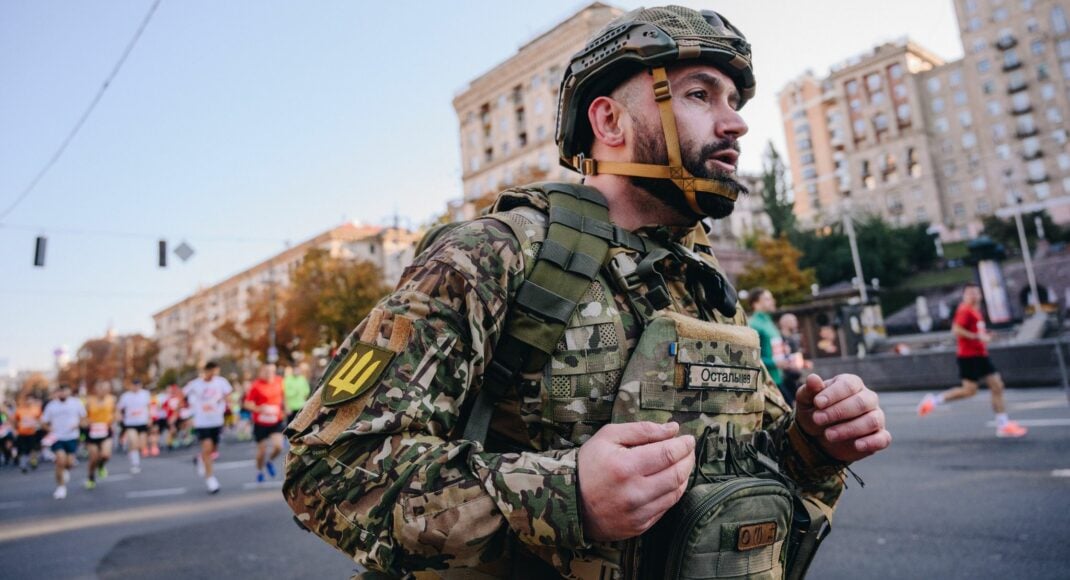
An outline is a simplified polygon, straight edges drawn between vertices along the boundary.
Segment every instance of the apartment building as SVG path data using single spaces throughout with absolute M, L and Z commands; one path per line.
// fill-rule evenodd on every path
M 595 1 L 519 48 L 516 54 L 469 83 L 452 101 L 460 124 L 462 174 L 464 197 L 460 203 L 451 204 L 451 215 L 456 219 L 470 219 L 476 216 L 479 209 L 472 203 L 511 185 L 536 180 L 579 181 L 579 174 L 559 166 L 558 151 L 554 141 L 557 99 L 563 75 L 571 56 L 584 47 L 587 39 L 621 13 L 620 9 Z
M 265 260 L 208 288 L 201 289 L 190 296 L 154 314 L 155 336 L 159 346 L 158 364 L 161 369 L 177 367 L 187 364 L 196 365 L 228 354 L 226 347 L 212 333 L 226 321 L 242 322 L 249 316 L 249 297 L 273 285 L 284 286 L 289 283 L 290 275 L 309 251 L 315 248 L 326 250 L 332 257 L 373 262 L 380 268 L 387 283 L 396 284 L 406 266 L 411 263 L 420 234 L 401 229 L 362 225 L 354 222 L 341 225 Z
M 822 79 L 808 71 L 782 89 L 779 97 L 791 168 L 796 213 L 804 225 L 818 226 L 840 220 L 845 212 L 877 214 L 894 223 L 930 222 L 948 239 L 961 239 L 978 234 L 983 216 L 1010 211 L 1020 199 L 1024 209 L 1047 209 L 1058 222 L 1070 221 L 1070 155 L 1062 119 L 1067 113 L 1067 91 L 1070 86 L 1070 40 L 1067 21 L 1070 0 L 955 0 L 966 57 L 949 63 L 907 39 L 885 44 L 836 66 Z

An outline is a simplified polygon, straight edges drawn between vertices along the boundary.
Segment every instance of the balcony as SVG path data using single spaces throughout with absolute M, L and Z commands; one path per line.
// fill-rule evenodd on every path
M 1005 62 L 1002 66 L 1002 71 L 1007 72 L 1012 71 L 1021 68 L 1022 64 L 1021 61 L 1014 61 L 1012 62 Z
M 1022 160 L 1029 161 L 1037 159 L 1042 158 L 1044 155 L 1043 151 L 1039 149 L 1031 152 L 1026 152 L 1022 154 Z
M 1028 82 L 1019 82 L 1021 83 L 1009 84 L 1007 90 L 1008 94 L 1013 94 L 1025 90 L 1028 86 Z
M 1035 185 L 1049 181 L 1049 176 L 1045 174 L 1045 175 L 1038 177 L 1031 177 L 1026 181 L 1030 185 Z
M 1033 111 L 1032 105 L 1027 105 L 1023 107 L 1018 107 L 1012 108 L 1012 113 L 1015 115 L 1022 115 L 1030 113 Z
M 1015 134 L 1018 139 L 1023 139 L 1031 137 L 1038 135 L 1039 131 L 1036 127 L 1029 129 L 1021 129 L 1017 130 Z
M 1018 43 L 1017 39 L 1013 36 L 1009 35 L 1005 35 L 998 39 L 995 43 L 996 48 L 1002 50 L 1006 50 L 1015 47 Z

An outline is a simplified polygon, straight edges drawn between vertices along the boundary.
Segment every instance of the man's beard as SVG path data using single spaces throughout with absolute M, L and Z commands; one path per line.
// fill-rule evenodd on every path
M 631 184 L 644 190 L 690 219 L 697 221 L 705 215 L 717 220 L 729 216 L 734 210 L 735 202 L 717 194 L 696 191 L 696 200 L 704 215 L 696 214 L 685 198 L 683 192 L 674 183 L 667 179 L 631 177 Z M 723 139 L 703 146 L 696 151 L 692 143 L 680 143 L 683 166 L 693 177 L 714 180 L 738 196 L 750 194 L 748 188 L 727 171 L 708 169 L 705 162 L 718 152 L 728 148 L 739 152 L 738 141 Z M 668 165 L 668 155 L 663 132 L 660 126 L 656 128 L 637 121 L 636 130 L 635 163 Z

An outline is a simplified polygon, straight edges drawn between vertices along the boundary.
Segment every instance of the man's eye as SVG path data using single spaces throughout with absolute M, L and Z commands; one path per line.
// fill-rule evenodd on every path
M 707 100 L 708 93 L 703 90 L 696 90 L 689 93 L 689 96 L 703 101 Z

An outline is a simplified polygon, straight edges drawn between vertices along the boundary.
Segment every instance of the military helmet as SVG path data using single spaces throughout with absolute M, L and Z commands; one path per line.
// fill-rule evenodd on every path
M 598 171 L 594 160 L 584 158 L 593 137 L 586 111 L 593 99 L 610 92 L 623 81 L 640 70 L 651 70 L 655 76 L 655 99 L 666 107 L 671 96 L 664 71 L 665 67 L 679 61 L 696 61 L 709 63 L 732 79 L 739 94 L 740 107 L 755 94 L 755 80 L 752 68 L 750 46 L 743 34 L 724 17 L 711 10 L 698 11 L 678 5 L 652 8 L 639 8 L 614 19 L 581 50 L 573 56 L 563 78 L 559 96 L 556 137 L 562 165 L 589 175 Z M 674 121 L 672 127 L 662 126 L 666 133 L 670 155 L 670 166 L 680 167 L 679 159 L 672 159 L 674 148 L 678 156 L 679 145 Z M 602 173 L 634 175 L 638 164 L 631 164 L 631 174 L 608 169 L 604 163 Z M 647 165 L 642 177 L 661 177 Z M 681 175 L 665 166 L 664 177 Z M 699 191 L 707 191 L 714 186 L 700 184 Z M 686 193 L 691 184 L 677 183 Z M 698 211 L 692 191 L 689 202 Z M 722 191 L 708 191 L 735 199 Z

